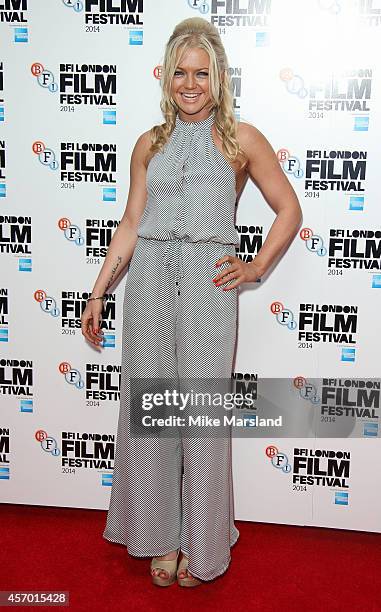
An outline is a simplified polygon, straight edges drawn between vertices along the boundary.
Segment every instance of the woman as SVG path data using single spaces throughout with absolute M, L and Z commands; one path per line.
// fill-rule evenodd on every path
M 230 549 L 240 536 L 235 526 L 231 466 L 231 437 L 189 437 L 179 432 L 171 437 L 135 437 L 128 428 L 140 407 L 130 400 L 131 378 L 181 378 L 185 385 L 191 378 L 209 377 L 218 381 L 230 378 L 236 338 L 238 286 L 261 277 L 294 236 L 301 222 L 301 210 L 295 193 L 281 169 L 273 149 L 263 135 L 252 125 L 235 121 L 227 59 L 217 29 L 201 17 L 179 22 L 167 43 L 162 71 L 162 111 L 166 122 L 144 133 L 138 138 L 131 157 L 129 194 L 125 212 L 109 246 L 106 258 L 82 317 L 82 333 L 93 345 L 100 346 L 102 334 L 100 330 L 103 296 L 130 262 L 125 291 L 122 348 L 121 402 L 118 426 L 112 490 L 104 538 L 125 545 L 131 555 L 152 557 L 151 574 L 154 585 L 167 586 L 177 580 L 181 586 L 195 586 L 211 580 L 225 572 L 230 562 Z M 251 263 L 245 263 L 234 255 L 240 239 L 234 224 L 235 202 L 249 176 L 255 181 L 277 216 L 262 247 Z M 178 566 L 180 549 L 183 557 Z

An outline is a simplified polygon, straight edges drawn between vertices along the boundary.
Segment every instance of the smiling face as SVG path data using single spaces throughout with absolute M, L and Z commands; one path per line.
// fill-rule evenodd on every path
M 178 107 L 179 118 L 185 121 L 200 121 L 207 118 L 210 113 L 212 104 L 209 92 L 209 69 L 210 59 L 208 54 L 203 48 L 188 48 L 176 68 L 172 81 L 171 94 L 173 99 Z

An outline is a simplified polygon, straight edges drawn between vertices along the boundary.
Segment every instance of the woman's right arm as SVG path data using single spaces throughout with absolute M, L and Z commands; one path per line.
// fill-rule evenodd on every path
M 130 166 L 130 186 L 125 210 L 122 218 L 110 242 L 104 262 L 95 283 L 90 297 L 96 297 L 104 295 L 125 269 L 133 254 L 137 240 L 137 227 L 145 208 L 147 199 L 146 180 L 146 170 L 151 142 L 149 130 L 139 137 L 132 152 Z M 81 318 L 81 324 L 82 334 L 95 346 L 99 345 L 102 333 L 99 329 L 103 307 L 103 300 L 96 299 L 88 302 Z

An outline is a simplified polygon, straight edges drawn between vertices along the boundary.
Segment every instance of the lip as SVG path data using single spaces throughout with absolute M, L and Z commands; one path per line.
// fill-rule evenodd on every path
M 196 93 L 194 94 L 190 92 L 188 93 L 193 96 L 191 97 L 187 97 L 188 92 L 181 92 L 180 95 L 182 100 L 188 102 L 188 103 L 192 103 L 199 100 L 199 99 L 202 94 L 203 93 Z

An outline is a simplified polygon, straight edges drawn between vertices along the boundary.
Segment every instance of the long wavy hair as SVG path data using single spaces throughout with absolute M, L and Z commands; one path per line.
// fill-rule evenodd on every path
M 162 97 L 159 104 L 165 119 L 165 123 L 153 126 L 151 130 L 151 146 L 150 151 L 155 152 L 161 150 L 169 138 L 175 126 L 177 112 L 178 108 L 171 95 L 172 80 L 177 67 L 187 49 L 196 47 L 204 49 L 208 54 L 210 59 L 209 74 L 209 92 L 213 109 L 215 109 L 215 123 L 216 129 L 222 141 L 222 146 L 225 156 L 232 161 L 241 158 L 243 167 L 247 158 L 239 143 L 237 137 L 237 122 L 234 115 L 232 87 L 227 57 L 217 28 L 205 19 L 196 17 L 183 20 L 176 26 L 166 45 L 161 78 Z

